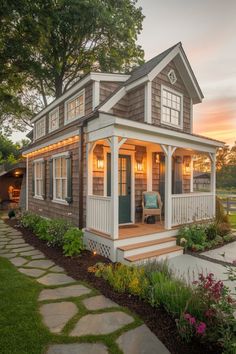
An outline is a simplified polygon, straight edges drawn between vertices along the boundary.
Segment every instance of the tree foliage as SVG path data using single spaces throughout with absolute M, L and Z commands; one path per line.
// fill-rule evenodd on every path
M 137 36 L 142 28 L 143 15 L 141 9 L 136 6 L 137 0 L 10 0 L 1 0 L 0 13 L 1 20 L 0 29 L 0 98 L 1 102 L 0 109 L 0 123 L 9 120 L 11 124 L 18 122 L 23 118 L 27 122 L 31 115 L 47 105 L 49 100 L 59 96 L 78 79 L 83 75 L 90 71 L 126 72 L 143 61 L 143 50 L 136 44 Z
M 29 140 L 27 139 L 22 139 L 22 141 L 17 143 L 13 143 L 9 138 L 1 134 L 0 135 L 0 165 L 3 164 L 7 163 L 8 164 L 12 164 L 18 161 L 21 157 L 21 149 L 29 144 Z
M 236 141 L 235 144 L 231 147 L 227 145 L 226 145 L 218 150 L 217 155 L 217 187 L 220 188 L 236 188 Z

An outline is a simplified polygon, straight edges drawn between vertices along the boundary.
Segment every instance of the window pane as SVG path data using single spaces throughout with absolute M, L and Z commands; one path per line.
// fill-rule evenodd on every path
M 67 117 L 68 121 L 75 119 L 83 115 L 84 109 L 84 96 L 85 95 L 81 94 L 80 95 L 71 101 L 67 103 Z
M 65 199 L 67 195 L 66 186 L 67 182 L 66 184 L 66 179 L 62 179 L 62 199 L 66 200 Z
M 61 177 L 66 177 L 66 160 L 67 159 L 63 158 L 61 160 Z

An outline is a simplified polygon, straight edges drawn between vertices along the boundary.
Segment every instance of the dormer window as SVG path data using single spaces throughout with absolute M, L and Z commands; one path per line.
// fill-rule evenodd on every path
M 84 90 L 69 100 L 65 103 L 65 123 L 68 123 L 83 116 L 84 116 L 85 106 L 85 92 Z
M 43 118 L 42 118 L 35 123 L 35 140 L 36 140 L 44 136 L 46 132 L 46 121 L 44 116 Z
M 56 109 L 49 113 L 49 132 L 51 132 L 59 128 L 59 108 L 56 108 Z
M 161 118 L 161 122 L 166 125 L 170 125 L 178 128 L 182 128 L 183 102 L 183 95 L 173 90 L 166 87 L 162 87 L 162 97 Z

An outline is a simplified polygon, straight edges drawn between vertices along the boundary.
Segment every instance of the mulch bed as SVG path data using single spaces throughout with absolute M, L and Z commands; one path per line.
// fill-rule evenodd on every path
M 132 311 L 136 313 L 164 344 L 172 354 L 197 354 L 201 353 L 208 354 L 220 354 L 221 350 L 217 347 L 209 346 L 209 344 L 203 345 L 196 341 L 193 341 L 189 344 L 183 343 L 180 338 L 177 332 L 175 321 L 165 310 L 164 308 L 153 308 L 147 303 L 141 300 L 136 296 L 122 293 L 122 294 L 115 292 L 105 280 L 101 278 L 97 278 L 94 274 L 87 271 L 88 267 L 92 266 L 99 262 L 109 263 L 109 260 L 99 255 L 94 255 L 88 251 L 83 251 L 80 256 L 71 258 L 64 256 L 60 248 L 49 248 L 47 245 L 28 230 L 17 226 L 17 219 L 12 220 L 5 220 L 6 223 L 14 228 L 21 231 L 26 242 L 43 252 L 45 256 L 51 259 L 58 265 L 63 267 L 70 276 L 79 281 L 85 281 L 98 290 L 105 296 L 116 302 L 121 306 L 127 307 Z

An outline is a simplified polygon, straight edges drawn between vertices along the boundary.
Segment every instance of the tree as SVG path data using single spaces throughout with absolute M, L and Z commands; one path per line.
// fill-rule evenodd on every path
M 143 61 L 143 50 L 136 44 L 137 36 L 142 28 L 143 15 L 141 9 L 136 7 L 137 0 L 17 0 L 1 0 L 3 4 L 1 14 L 1 23 L 0 28 L 1 32 L 0 47 L 1 64 L 0 73 L 2 92 L 2 99 L 6 95 L 11 104 L 4 99 L 5 104 L 0 107 L 1 121 L 6 121 L 7 116 L 24 117 L 27 121 L 31 115 L 47 105 L 49 100 L 59 96 L 83 75 L 92 70 L 97 71 L 126 72 Z
M 0 135 L 0 164 L 6 164 L 4 163 L 11 164 L 17 162 L 21 157 L 21 149 L 29 144 L 30 141 L 27 139 L 22 139 L 20 142 L 14 143 L 7 137 L 1 134 Z

